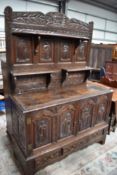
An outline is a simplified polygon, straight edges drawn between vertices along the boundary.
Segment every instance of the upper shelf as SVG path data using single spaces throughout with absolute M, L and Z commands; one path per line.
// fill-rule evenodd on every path
M 50 66 L 49 68 L 45 68 L 44 66 L 44 68 L 36 65 L 30 65 L 28 66 L 16 66 L 15 68 L 15 66 L 12 68 L 11 73 L 13 76 L 19 76 L 30 75 L 43 74 L 47 74 L 54 73 L 59 71 L 55 66 L 55 68 Z
M 64 71 L 71 72 L 85 71 L 89 70 L 93 70 L 93 68 L 91 67 L 86 66 L 84 67 L 78 67 L 74 66 L 76 67 L 69 67 L 61 69 Z

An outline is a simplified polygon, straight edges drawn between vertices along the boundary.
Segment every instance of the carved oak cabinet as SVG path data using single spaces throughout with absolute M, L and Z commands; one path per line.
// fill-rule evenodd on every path
M 40 12 L 14 12 L 9 6 L 5 10 L 6 37 L 7 59 L 7 63 L 2 63 L 4 82 L 4 87 L 6 102 L 7 128 L 7 132 L 13 144 L 13 150 L 26 175 L 32 175 L 38 170 L 52 163 L 62 159 L 66 156 L 75 151 L 95 142 L 104 143 L 108 126 L 107 120 L 110 107 L 112 92 L 108 89 L 106 89 L 97 85 L 87 83 L 87 79 L 90 73 L 90 67 L 87 67 L 87 62 L 89 55 L 92 32 L 92 22 L 88 24 L 78 20 L 67 18 L 64 14 L 53 12 L 48 13 L 45 15 Z

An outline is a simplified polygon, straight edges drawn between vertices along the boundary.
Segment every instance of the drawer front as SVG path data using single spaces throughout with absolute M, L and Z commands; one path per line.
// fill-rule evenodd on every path
M 40 169 L 56 161 L 60 159 L 61 155 L 61 149 L 56 149 L 58 150 L 51 151 L 48 153 L 43 154 L 45 155 L 39 156 L 39 157 L 35 159 L 35 164 L 36 170 Z

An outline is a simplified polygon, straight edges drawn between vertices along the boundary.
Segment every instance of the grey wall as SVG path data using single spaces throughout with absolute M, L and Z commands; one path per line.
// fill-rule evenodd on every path
M 99 42 L 106 43 L 117 43 L 117 13 L 114 13 L 97 7 L 87 4 L 82 3 L 77 0 L 68 0 L 68 2 L 66 8 L 66 13 L 68 17 L 72 18 L 76 18 L 86 22 L 93 21 L 94 21 L 94 25 L 93 38 L 92 42 L 97 43 L 101 43 Z M 6 6 L 10 6 L 14 9 L 12 10 L 21 11 L 41 11 L 45 13 L 49 12 L 50 11 L 58 11 L 58 1 L 56 0 L 11 0 L 0 0 L 0 37 L 3 36 L 4 36 L 4 9 Z

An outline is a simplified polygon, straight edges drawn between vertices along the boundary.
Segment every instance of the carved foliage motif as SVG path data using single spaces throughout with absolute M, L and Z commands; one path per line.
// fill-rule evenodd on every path
M 23 150 L 26 150 L 26 136 L 25 123 L 25 119 L 23 115 L 19 115 L 18 121 L 19 123 L 19 138 L 20 144 Z
M 60 111 L 58 112 L 60 116 L 60 138 L 68 137 L 69 136 L 73 134 L 74 130 L 73 125 L 74 127 L 74 120 L 75 114 L 74 107 L 71 105 L 67 105 L 69 106 L 65 106 L 58 110 Z
M 108 97 L 106 96 L 100 96 L 97 101 L 98 106 L 97 113 L 97 123 L 101 122 L 105 120 L 106 120 L 105 116 L 106 118 L 105 114 L 106 115 L 108 101 Z
M 93 100 L 86 100 L 88 101 L 83 101 L 80 105 L 79 114 L 80 112 L 78 122 L 79 127 L 79 131 L 81 131 L 92 126 L 92 120 L 93 116 L 94 104 Z
M 49 152 L 51 153 L 45 155 L 42 157 L 37 158 L 36 161 L 36 165 L 37 169 L 40 168 L 41 168 L 47 164 L 48 164 L 49 161 L 50 163 L 54 160 L 55 160 L 60 157 L 60 150 L 56 150 L 58 151 Z
M 39 31 L 43 33 L 46 32 L 46 33 L 50 33 L 54 32 L 56 34 L 61 34 L 70 35 L 68 34 L 75 36 L 88 37 L 90 36 L 90 32 L 89 25 L 76 19 L 70 19 L 68 18 L 63 14 L 55 12 L 47 13 L 45 16 L 43 13 L 39 12 L 14 12 L 13 15 L 12 31 L 15 32 L 22 32 L 26 31 L 28 32 L 29 30 L 34 33 L 38 33 Z
M 31 62 L 32 55 L 31 50 L 31 43 L 30 38 L 26 37 L 17 37 L 16 44 L 16 63 L 26 63 Z
M 15 108 L 14 104 L 13 106 L 13 113 L 12 117 L 13 129 L 13 133 L 17 141 L 24 152 L 26 151 L 26 136 L 25 123 L 25 119 L 23 115 L 16 109 L 18 108 Z

